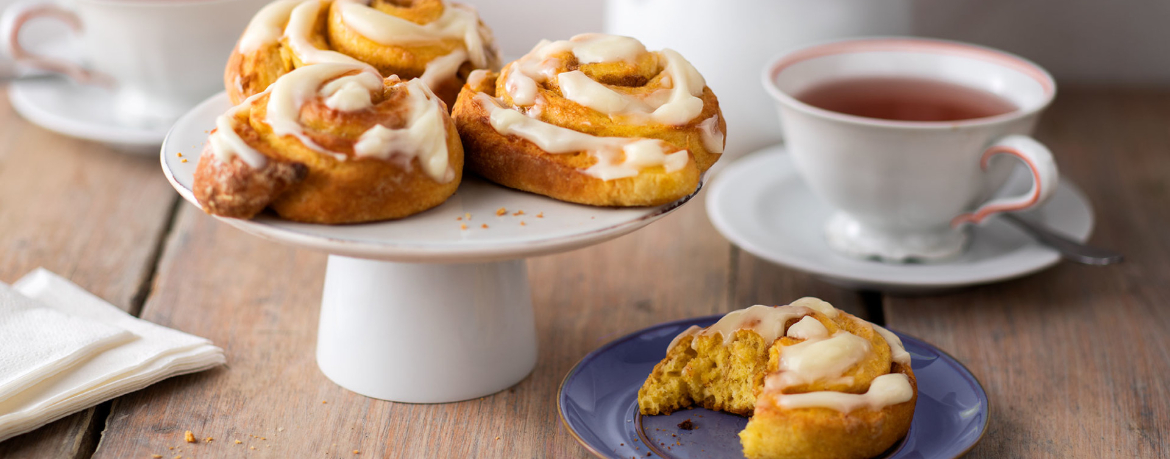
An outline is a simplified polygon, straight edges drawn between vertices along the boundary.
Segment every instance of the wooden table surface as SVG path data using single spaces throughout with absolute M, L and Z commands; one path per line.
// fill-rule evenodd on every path
M 98 145 L 57 135 L 21 120 L 0 95 L 0 281 L 11 282 L 40 265 L 57 272 L 118 306 L 149 321 L 212 339 L 227 352 L 227 367 L 164 381 L 0 444 L 0 457 L 7 458 L 220 458 L 253 457 L 552 458 L 588 456 L 559 421 L 554 398 L 562 377 L 582 356 L 613 338 L 663 321 L 729 311 L 754 304 L 782 304 L 802 296 L 818 296 L 859 315 L 929 341 L 962 361 L 982 382 L 990 398 L 990 429 L 968 458 L 1170 457 L 1170 190 L 1170 91 L 1064 88 L 1036 133 L 1056 154 L 1063 176 L 1079 184 L 1092 202 L 1098 220 L 1091 242 L 1122 251 L 1129 258 L 1118 267 L 1094 268 L 1065 263 L 1027 278 L 935 295 L 911 297 L 845 290 L 759 259 L 731 245 L 711 227 L 700 199 L 641 231 L 591 248 L 529 260 L 540 350 L 536 371 L 513 388 L 478 400 L 442 405 L 412 405 L 374 400 L 342 390 L 317 371 L 313 350 L 326 255 L 266 242 L 215 221 L 171 192 L 154 156 L 134 157 Z M 190 445 L 181 440 L 186 430 L 215 441 Z

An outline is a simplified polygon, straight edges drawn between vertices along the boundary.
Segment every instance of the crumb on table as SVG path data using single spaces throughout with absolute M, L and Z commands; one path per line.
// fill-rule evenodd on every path
M 461 224 L 460 226 L 461 230 L 467 230 L 468 228 L 469 227 L 465 224 Z
M 487 223 L 483 224 L 480 226 L 484 229 L 488 229 L 490 227 L 486 224 Z
M 543 212 L 539 212 L 536 216 L 538 218 L 544 218 L 543 216 Z
M 687 419 L 678 424 L 678 428 L 689 431 L 694 429 L 695 427 L 691 420 Z
M 209 436 L 204 439 L 205 442 L 208 443 L 212 442 L 214 439 L 214 438 Z
M 190 430 L 186 430 L 184 434 L 184 438 L 187 443 L 196 443 L 196 439 L 192 432 Z
M 525 213 L 523 210 L 519 210 L 511 215 L 516 216 L 525 215 Z
M 497 209 L 496 214 L 498 216 L 502 216 L 508 213 L 505 207 L 499 207 L 501 208 Z

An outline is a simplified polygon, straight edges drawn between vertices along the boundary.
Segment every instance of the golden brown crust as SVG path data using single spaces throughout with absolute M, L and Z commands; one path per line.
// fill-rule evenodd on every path
M 384 76 L 398 75 L 404 81 L 421 76 L 425 72 L 427 64 L 464 46 L 461 39 L 438 39 L 433 41 L 395 45 L 387 45 L 376 42 L 356 32 L 345 25 L 339 13 L 339 3 L 332 2 L 319 10 L 318 22 L 308 40 L 319 48 L 336 51 L 371 65 Z M 224 73 L 225 88 L 233 104 L 238 104 L 248 97 L 263 91 L 279 77 L 305 64 L 288 48 L 288 39 L 284 38 L 278 43 L 267 45 L 246 54 L 241 53 L 238 45 L 233 49 Z M 424 25 L 438 19 L 446 8 L 440 0 L 416 0 L 400 6 L 389 0 L 374 0 L 369 6 L 384 13 Z M 441 81 L 430 89 L 450 107 L 453 105 L 460 89 L 475 66 L 469 60 L 463 63 L 454 76 Z M 478 26 L 486 32 L 485 51 L 488 58 L 487 68 L 497 69 L 499 65 L 498 52 L 485 25 L 480 21 Z
M 770 400 L 778 394 L 763 393 L 758 401 L 754 416 L 740 435 L 746 457 L 753 459 L 865 459 L 874 457 L 888 449 L 907 434 L 911 423 L 918 394 L 915 376 L 909 366 L 893 363 L 889 373 L 904 373 L 908 378 L 914 394 L 909 401 L 885 407 L 879 410 L 863 408 L 846 413 L 827 408 L 782 409 Z
M 587 153 L 551 154 L 543 151 L 533 143 L 515 136 L 500 135 L 491 125 L 485 109 L 474 100 L 474 92 L 465 87 L 456 104 L 453 116 L 467 154 L 467 167 L 487 179 L 508 187 L 544 195 L 565 201 L 598 206 L 648 206 L 664 204 L 680 199 L 695 191 L 699 183 L 700 171 L 692 161 L 681 170 L 669 174 L 661 167 L 647 169 L 637 176 L 606 181 L 585 174 L 580 171 L 595 162 Z
M 236 156 L 226 163 L 207 150 L 201 155 L 195 178 L 195 195 L 206 212 L 226 217 L 249 218 L 269 206 L 282 218 L 301 222 L 335 224 L 367 222 L 405 217 L 439 205 L 455 192 L 462 178 L 463 151 L 455 126 L 441 101 L 431 99 L 437 104 L 446 134 L 447 160 L 454 177 L 449 180 L 437 180 L 426 173 L 417 157 L 392 156 L 388 159 L 355 156 L 353 151 L 356 140 L 376 124 L 391 129 L 401 129 L 408 123 L 403 113 L 407 87 L 392 77 L 384 82 L 384 89 L 371 108 L 350 112 L 332 110 L 319 99 L 305 103 L 300 112 L 300 119 L 306 138 L 333 153 L 325 153 L 309 147 L 296 137 L 275 134 L 265 120 L 269 94 L 261 95 L 232 119 L 234 131 L 249 145 L 268 159 L 262 167 L 253 168 Z

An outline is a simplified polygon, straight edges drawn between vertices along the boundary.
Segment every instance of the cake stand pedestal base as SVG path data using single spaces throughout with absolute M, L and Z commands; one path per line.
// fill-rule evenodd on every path
M 327 377 L 344 388 L 373 398 L 410 403 L 443 403 L 478 398 L 506 389 L 525 378 L 535 366 L 537 354 L 536 332 L 526 266 L 524 259 L 485 263 L 447 264 L 397 263 L 329 255 L 325 281 L 317 348 L 317 364 Z

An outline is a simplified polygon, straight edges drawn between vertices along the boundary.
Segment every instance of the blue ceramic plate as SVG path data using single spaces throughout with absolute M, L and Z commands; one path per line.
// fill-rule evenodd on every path
M 691 325 L 705 327 L 717 321 L 721 314 L 660 324 L 631 334 L 607 344 L 586 356 L 565 377 L 558 394 L 558 408 L 562 419 L 570 431 L 586 448 L 600 457 L 613 458 L 743 458 L 738 432 L 746 426 L 747 418 L 698 408 L 676 412 L 668 416 L 639 416 L 636 399 L 638 390 L 657 362 L 662 359 L 671 340 Z M 912 356 L 912 367 L 917 378 L 919 395 L 911 428 L 906 438 L 880 458 L 951 459 L 964 454 L 982 437 L 988 422 L 988 402 L 985 392 L 972 374 L 952 357 L 920 340 L 895 332 L 902 339 L 906 349 Z M 689 418 L 693 430 L 684 430 L 678 425 Z

